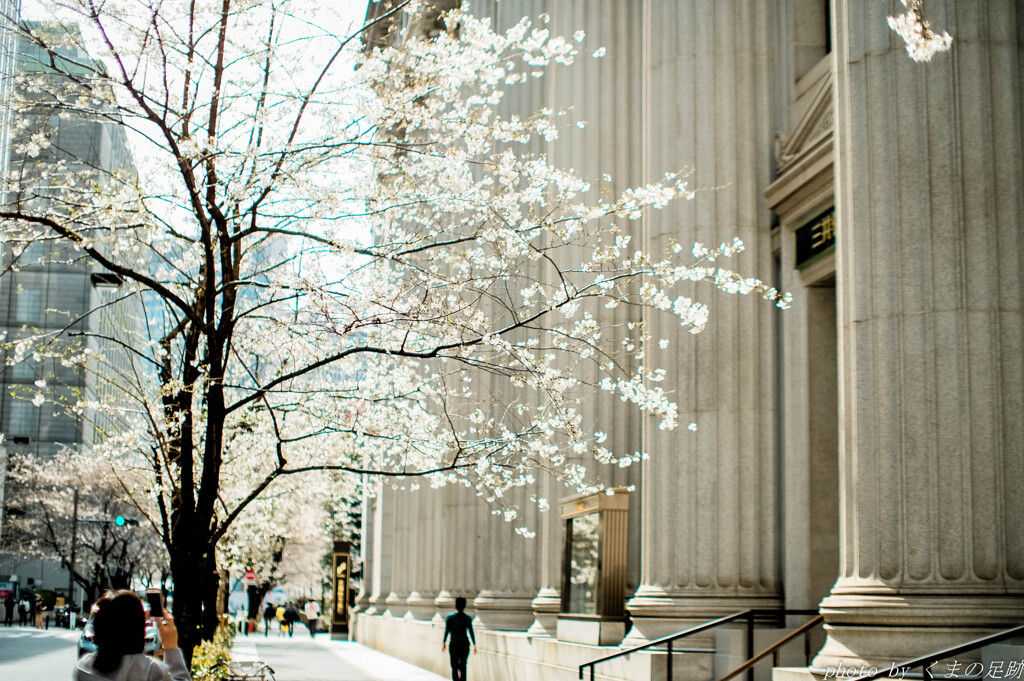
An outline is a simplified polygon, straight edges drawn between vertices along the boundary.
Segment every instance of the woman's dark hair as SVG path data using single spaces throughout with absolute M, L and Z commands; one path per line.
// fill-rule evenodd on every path
M 457 597 L 455 600 L 455 607 L 458 612 L 462 612 L 465 608 L 467 603 L 466 599 L 463 597 Z
M 93 619 L 94 641 L 98 649 L 93 665 L 96 670 L 102 673 L 111 673 L 118 668 L 124 655 L 143 653 L 145 644 L 145 625 L 146 617 L 142 602 L 138 595 L 128 589 L 114 592 L 108 592 L 97 601 Z

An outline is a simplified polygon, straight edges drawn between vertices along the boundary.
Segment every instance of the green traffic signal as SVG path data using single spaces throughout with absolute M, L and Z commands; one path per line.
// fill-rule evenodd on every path
M 126 524 L 126 520 L 123 515 L 118 515 L 115 519 L 115 524 L 119 526 L 123 526 Z

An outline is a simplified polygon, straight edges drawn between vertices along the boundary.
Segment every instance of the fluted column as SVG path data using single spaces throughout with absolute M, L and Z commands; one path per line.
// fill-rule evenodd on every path
M 646 426 L 644 444 L 651 457 L 645 464 L 642 503 L 642 583 L 628 604 L 634 628 L 627 640 L 639 642 L 680 630 L 688 624 L 747 608 L 779 605 L 780 591 L 777 558 L 775 417 L 771 322 L 773 308 L 761 300 L 717 294 L 705 285 L 683 293 L 710 304 L 710 323 L 704 332 L 694 337 L 662 314 L 645 319 L 654 339 L 647 351 L 653 365 L 668 368 L 667 382 L 679 404 L 680 431 L 660 431 L 655 423 Z M 768 236 L 772 219 L 761 194 L 771 177 L 772 120 L 770 95 L 774 5 L 757 0 L 683 1 L 648 0 L 645 5 L 643 85 L 644 172 L 649 181 L 670 170 L 692 167 L 691 185 L 699 190 L 694 199 L 645 216 L 645 249 L 662 254 L 676 241 L 688 250 L 696 240 L 712 246 L 740 237 L 747 248 L 738 258 L 719 264 L 768 281 L 773 274 Z M 661 338 L 670 342 L 664 351 L 657 347 Z M 696 423 L 696 433 L 685 429 L 689 422 Z
M 472 604 L 481 587 L 483 571 L 482 561 L 486 560 L 486 551 L 481 548 L 484 535 L 480 528 L 483 516 L 483 504 L 471 490 L 459 485 L 449 485 L 441 490 L 442 518 L 440 525 L 443 529 L 439 545 L 441 551 L 440 580 L 441 589 L 435 600 L 435 604 L 439 618 L 453 610 L 456 597 L 466 597 L 472 614 Z
M 830 634 L 813 667 L 859 664 L 877 665 L 907 658 L 979 636 L 978 628 L 1006 626 L 1024 620 L 1024 418 L 1024 327 L 1021 302 L 1024 289 L 1024 204 L 1021 5 L 1013 0 L 978 2 L 928 1 L 926 8 L 933 25 L 955 36 L 953 49 L 927 64 L 914 64 L 885 24 L 886 4 L 836 0 L 837 104 L 838 309 L 839 313 L 841 575 L 822 607 Z
M 547 4 L 553 34 L 571 35 L 578 29 L 586 29 L 579 56 L 571 69 L 553 69 L 544 77 L 548 105 L 555 110 L 566 110 L 586 122 L 583 130 L 571 129 L 546 150 L 556 166 L 572 168 L 593 184 L 590 199 L 618 197 L 625 189 L 642 184 L 643 128 L 639 72 L 642 56 L 642 24 L 644 3 L 613 0 L 568 0 Z M 552 509 L 541 515 L 543 523 L 536 538 L 538 558 L 542 561 L 539 590 L 534 600 L 535 621 L 530 633 L 555 634 L 561 602 L 564 526 L 558 510 L 560 500 L 581 491 L 554 480 L 543 480 L 539 484 Z M 591 388 L 604 376 L 594 367 L 582 366 L 578 374 L 585 386 L 571 396 L 580 399 L 576 407 L 585 430 L 603 432 L 602 445 L 620 457 L 646 451 L 641 432 L 642 417 L 632 405 L 625 405 L 617 396 Z M 588 479 L 610 487 L 634 488 L 630 502 L 626 599 L 640 583 L 640 506 L 641 466 L 597 465 L 590 453 L 575 455 L 566 444 L 565 452 L 571 462 L 588 467 Z M 601 302 L 583 308 L 607 328 L 617 330 L 607 336 L 639 335 L 640 311 L 628 305 L 606 308 Z M 618 345 L 609 347 L 625 371 L 634 371 L 642 362 L 636 354 L 625 354 Z M 581 246 L 565 259 L 574 266 L 590 257 L 589 247 Z M 632 236 L 635 247 L 643 247 L 632 221 L 619 225 Z M 600 49 L 604 56 L 596 59 L 591 56 Z
M 378 519 L 375 512 L 375 499 L 364 489 L 361 511 L 361 537 L 360 554 L 362 562 L 362 580 L 361 587 L 356 599 L 355 610 L 361 612 L 367 611 L 371 606 L 371 600 L 375 584 L 375 578 L 378 572 L 377 537 L 378 532 L 377 527 Z
M 537 541 L 516 534 L 515 528 L 521 526 L 535 526 L 537 519 L 536 507 L 529 503 L 526 493 L 522 489 L 513 491 L 507 495 L 520 505 L 520 517 L 508 523 L 499 515 L 491 515 L 484 520 L 483 524 L 486 540 L 487 571 L 481 590 L 474 601 L 477 621 L 482 627 L 499 630 L 526 630 L 534 620 L 532 602 L 538 593 L 540 567 Z
M 557 632 L 557 617 L 561 607 L 561 580 L 563 523 L 558 512 L 557 497 L 563 493 L 560 485 L 548 475 L 544 475 L 537 481 L 538 495 L 548 501 L 552 508 L 540 514 L 537 523 L 537 535 L 534 540 L 537 544 L 537 549 L 539 589 L 531 603 L 535 620 L 529 629 L 529 633 L 536 636 L 555 636 Z
M 386 598 L 387 611 L 391 616 L 402 619 L 408 611 L 408 600 L 414 575 L 414 552 L 411 543 L 416 531 L 416 520 L 410 493 L 404 489 L 388 490 L 394 498 L 393 533 L 391 571 L 391 591 Z
M 441 535 L 441 491 L 427 486 L 413 493 L 416 523 L 414 535 L 411 542 L 415 553 L 413 560 L 414 565 L 413 580 L 408 601 L 409 610 L 416 619 L 432 619 L 437 611 L 435 600 L 440 593 Z
M 394 491 L 379 482 L 375 482 L 376 489 L 374 497 L 369 500 L 373 517 L 372 542 L 373 557 L 370 566 L 372 584 L 368 614 L 383 614 L 387 608 L 386 600 L 391 591 L 394 555 L 393 551 L 395 528 L 394 506 L 395 502 Z

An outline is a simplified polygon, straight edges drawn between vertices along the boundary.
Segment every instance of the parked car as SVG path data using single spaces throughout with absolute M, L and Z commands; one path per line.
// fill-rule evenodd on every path
M 95 612 L 92 612 L 83 629 L 78 642 L 78 658 L 86 654 L 97 651 L 97 647 L 94 641 L 95 632 L 93 626 L 94 622 Z M 144 653 L 154 655 L 161 651 L 162 643 L 161 637 L 158 629 L 154 621 L 148 617 L 148 606 L 147 609 L 147 614 Z

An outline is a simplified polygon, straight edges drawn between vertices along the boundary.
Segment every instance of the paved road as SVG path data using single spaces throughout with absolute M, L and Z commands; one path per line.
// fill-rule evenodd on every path
M 7 681 L 69 681 L 77 658 L 76 649 L 79 632 L 62 629 L 39 630 L 28 628 L 0 626 L 0 679 Z

